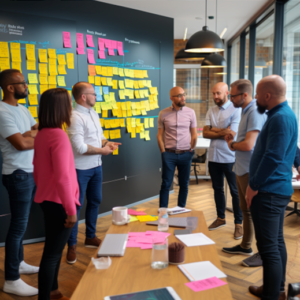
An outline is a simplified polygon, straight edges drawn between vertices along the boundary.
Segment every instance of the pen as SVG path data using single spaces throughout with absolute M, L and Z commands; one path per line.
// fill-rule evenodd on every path
M 181 212 L 185 211 L 185 209 L 181 209 L 183 210 L 170 211 L 170 213 L 174 213 Z

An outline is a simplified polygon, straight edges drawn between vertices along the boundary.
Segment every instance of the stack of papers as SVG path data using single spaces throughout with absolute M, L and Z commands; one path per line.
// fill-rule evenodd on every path
M 160 243 L 158 242 L 162 242 L 171 234 L 169 233 L 154 231 L 147 231 L 145 232 L 129 232 L 128 235 L 128 239 L 126 247 L 138 247 L 142 249 L 152 249 L 152 243 L 155 242 Z
M 174 235 L 187 246 L 189 247 L 194 246 L 203 246 L 208 245 L 215 244 L 215 242 L 202 233 L 192 233 L 194 234 L 190 234 Z
M 142 211 L 137 211 L 132 209 L 128 209 L 128 214 L 134 216 L 142 215 L 146 215 L 146 213 Z

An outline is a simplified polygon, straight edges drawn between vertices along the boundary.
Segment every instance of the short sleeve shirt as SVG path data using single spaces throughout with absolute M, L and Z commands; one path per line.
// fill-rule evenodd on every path
M 29 173 L 33 172 L 33 150 L 29 150 L 21 151 L 17 150 L 6 138 L 18 133 L 22 134 L 32 129 L 30 128 L 37 123 L 31 115 L 27 108 L 22 105 L 14 106 L 8 104 L 0 100 L 0 147 L 3 160 L 2 174 L 7 175 L 12 174 L 15 170 L 20 169 L 24 171 Z

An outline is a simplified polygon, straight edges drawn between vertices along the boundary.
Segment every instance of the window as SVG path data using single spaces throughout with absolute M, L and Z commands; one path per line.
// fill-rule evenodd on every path
M 287 100 L 291 108 L 292 108 L 296 115 L 299 124 L 300 118 L 300 0 L 291 0 L 285 4 L 284 19 L 284 26 L 283 59 L 283 77 L 287 85 Z M 299 131 L 298 141 L 300 137 L 300 131 Z
M 239 79 L 239 71 L 240 53 L 240 39 L 239 37 L 233 41 L 231 51 L 231 68 L 230 77 L 230 81 L 233 82 Z
M 247 33 L 246 35 L 246 39 L 245 48 L 246 46 L 245 53 L 245 77 L 243 78 L 248 79 L 249 79 L 249 45 L 250 47 L 249 38 L 249 33 Z

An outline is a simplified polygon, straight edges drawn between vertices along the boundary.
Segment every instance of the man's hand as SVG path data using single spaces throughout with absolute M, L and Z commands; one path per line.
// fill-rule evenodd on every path
M 32 130 L 28 131 L 22 134 L 23 137 L 28 137 L 35 138 L 38 132 L 38 130 Z
M 228 147 L 231 151 L 235 151 L 236 150 L 231 147 L 231 145 L 232 141 L 233 143 L 233 139 L 231 139 L 227 141 Z M 225 139 L 226 141 L 226 136 Z
M 72 228 L 75 224 L 77 221 L 77 215 L 68 216 L 70 215 L 68 215 L 66 220 L 65 221 L 65 225 L 64 223 L 65 228 Z
M 248 186 L 246 192 L 246 196 L 247 208 L 249 209 L 251 205 L 253 197 L 257 195 L 258 193 L 258 191 L 253 191 L 249 185 Z
M 113 153 L 113 151 L 115 150 L 111 149 L 111 147 L 106 144 L 106 146 L 101 149 L 102 151 L 102 153 L 100 154 L 104 155 L 108 155 L 112 153 Z
M 300 174 L 299 174 L 296 176 L 296 180 L 299 181 L 300 181 Z
M 119 145 L 123 145 L 120 143 L 112 142 L 108 142 L 107 141 L 106 146 L 110 147 L 111 151 L 112 149 L 113 151 L 117 149 Z

